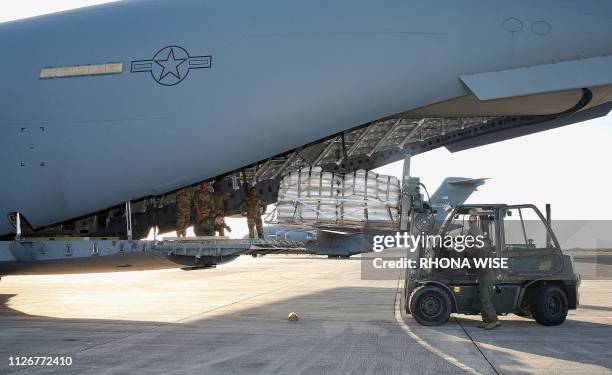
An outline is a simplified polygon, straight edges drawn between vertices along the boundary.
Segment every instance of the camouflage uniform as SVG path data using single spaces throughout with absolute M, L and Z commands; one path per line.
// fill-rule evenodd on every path
M 214 207 L 213 194 L 207 190 L 200 188 L 194 194 L 193 202 L 196 213 L 196 224 L 194 227 L 195 236 L 214 236 L 214 221 L 215 211 Z
M 495 276 L 493 270 L 488 268 L 478 270 L 478 283 L 481 308 L 481 315 L 483 322 L 488 323 L 496 322 L 498 319 L 496 311 L 492 301 L 492 296 Z M 483 249 L 483 257 L 489 257 L 491 256 L 489 251 Z
M 213 203 L 215 211 L 215 216 L 220 216 L 225 217 L 226 215 L 227 201 L 226 197 L 224 193 L 220 191 L 216 191 L 212 194 L 213 196 Z M 219 236 L 225 236 L 225 229 L 228 229 L 231 233 L 231 229 L 226 225 L 219 225 L 215 224 L 215 232 L 219 232 Z
M 187 187 L 180 190 L 176 193 L 176 228 L 177 236 L 182 237 L 186 237 L 186 230 L 190 222 L 191 216 L 191 202 L 193 195 L 194 191 L 194 187 Z
M 478 288 L 481 308 L 480 309 L 482 320 L 485 323 L 490 323 L 498 321 L 497 313 L 493 304 L 492 299 L 495 277 L 493 270 L 490 268 L 478 268 Z M 486 245 L 481 248 L 474 247 L 476 248 L 471 249 L 474 257 L 484 259 L 494 257 L 490 246 Z M 475 238 L 478 236 L 483 236 L 483 232 L 475 225 L 471 225 L 467 233 Z
M 264 239 L 263 224 L 261 217 L 265 212 L 267 205 L 263 199 L 256 195 L 250 196 L 245 199 L 240 206 L 241 212 L 246 212 L 248 228 L 249 228 L 249 238 L 255 238 L 254 231 L 256 226 L 258 236 L 260 239 Z

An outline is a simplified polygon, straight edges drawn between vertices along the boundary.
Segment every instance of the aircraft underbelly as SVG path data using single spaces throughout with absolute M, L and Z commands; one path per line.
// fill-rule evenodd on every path
M 0 89 L 0 168 L 5 183 L 0 184 L 0 216 L 18 210 L 36 227 L 91 213 L 139 197 L 159 194 L 230 171 L 376 119 L 464 96 L 470 92 L 458 77 L 571 57 L 572 50 L 579 49 L 584 56 L 595 56 L 611 50 L 610 36 L 587 39 L 576 24 L 558 29 L 558 35 L 513 34 L 504 29 L 506 14 L 523 15 L 531 24 L 530 5 L 489 5 L 485 2 L 467 14 L 461 1 L 391 1 L 385 6 L 364 0 L 335 2 L 235 2 L 227 3 L 184 1 L 160 3 L 153 1 L 103 7 L 89 12 L 62 15 L 0 27 L 0 48 L 12 51 L 1 64 L 12 69 Z M 116 74 L 40 79 L 41 69 L 121 62 L 123 72 Z M 562 24 L 572 12 L 552 9 L 548 15 L 550 22 Z M 606 22 L 579 15 L 578 20 L 588 19 L 595 30 L 611 30 Z M 11 231 L 8 222 L 0 219 L 0 234 Z M 190 68 L 180 73 L 180 58 Z
M 0 262 L 0 275 L 44 275 L 94 273 L 115 272 L 124 272 L 167 269 L 174 269 L 179 267 L 179 265 L 160 255 L 142 254 L 117 255 L 71 259 L 63 259 L 44 261 L 37 261 L 25 262 L 21 261 L 5 262 Z

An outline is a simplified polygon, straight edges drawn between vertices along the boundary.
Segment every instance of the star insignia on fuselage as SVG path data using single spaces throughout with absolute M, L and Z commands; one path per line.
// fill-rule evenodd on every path
M 168 74 L 171 74 L 180 80 L 181 79 L 181 75 L 178 68 L 188 59 L 175 58 L 174 48 L 171 48 L 165 60 L 155 60 L 155 63 L 162 67 L 162 71 L 158 81 L 162 81 Z
M 131 68 L 131 73 L 136 73 L 149 72 L 154 80 L 161 85 L 166 86 L 173 86 L 182 82 L 188 75 L 190 71 L 203 69 L 212 67 L 212 56 L 191 56 L 184 48 L 175 45 L 165 47 L 158 51 L 152 59 L 132 61 Z

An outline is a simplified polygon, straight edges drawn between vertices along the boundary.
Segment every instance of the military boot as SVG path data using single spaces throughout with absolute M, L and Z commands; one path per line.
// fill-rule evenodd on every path
M 487 324 L 484 328 L 486 330 L 492 330 L 501 325 L 501 322 L 498 320 L 491 322 Z

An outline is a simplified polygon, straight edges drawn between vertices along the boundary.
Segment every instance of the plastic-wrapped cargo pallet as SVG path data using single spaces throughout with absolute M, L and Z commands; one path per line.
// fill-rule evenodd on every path
M 351 174 L 346 175 L 344 179 L 344 184 L 342 190 L 342 197 L 345 221 L 395 221 L 397 218 L 400 195 L 400 184 L 397 178 L 390 176 L 384 176 L 363 170 L 359 170 Z
M 340 223 L 351 222 L 397 222 L 400 196 L 400 184 L 397 178 L 390 176 L 384 176 L 362 170 L 345 175 L 338 175 L 331 172 L 323 172 L 321 168 L 310 168 L 289 174 L 281 181 L 278 204 L 276 210 L 276 220 L 281 223 L 308 222 Z

